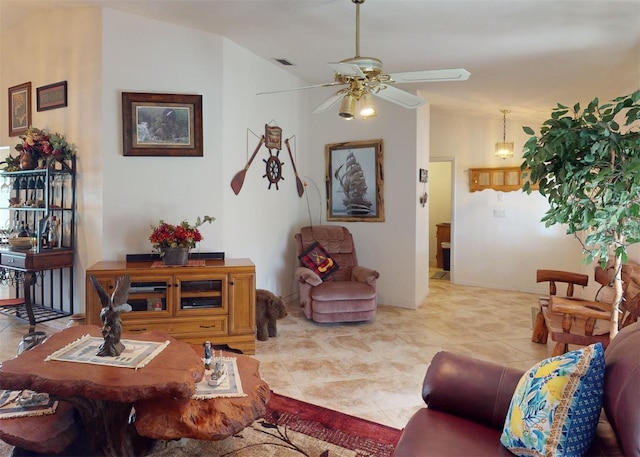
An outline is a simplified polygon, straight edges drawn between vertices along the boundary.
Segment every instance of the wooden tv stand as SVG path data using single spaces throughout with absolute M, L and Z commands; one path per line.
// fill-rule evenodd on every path
M 157 330 L 168 333 L 176 339 L 193 344 L 202 344 L 208 340 L 214 345 L 226 345 L 247 354 L 255 354 L 255 265 L 248 259 L 230 259 L 218 260 L 206 259 L 196 266 L 185 266 L 171 267 L 159 266 L 155 261 L 143 262 L 105 261 L 96 263 L 86 271 L 86 324 L 101 326 L 100 314 L 101 304 L 98 296 L 88 277 L 93 274 L 108 294 L 112 292 L 118 278 L 124 275 L 130 275 L 131 285 L 128 302 L 134 311 L 121 314 L 125 332 L 140 333 Z

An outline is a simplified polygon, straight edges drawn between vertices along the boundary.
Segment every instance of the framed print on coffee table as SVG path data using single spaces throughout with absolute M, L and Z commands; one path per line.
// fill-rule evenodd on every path
M 123 156 L 184 156 L 203 157 L 202 109 L 202 95 L 163 94 L 122 92 L 123 132 Z
M 31 81 L 15 86 L 8 88 L 9 132 L 9 136 L 17 136 L 26 132 L 31 123 Z
M 381 139 L 330 144 L 325 146 L 326 170 L 327 221 L 376 222 L 384 222 L 383 183 L 383 143 Z

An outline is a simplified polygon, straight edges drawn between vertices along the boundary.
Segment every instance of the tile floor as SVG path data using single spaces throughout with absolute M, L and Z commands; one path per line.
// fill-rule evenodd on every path
M 537 302 L 538 295 L 453 285 L 448 280 L 430 280 L 430 294 L 424 304 L 416 310 L 380 305 L 375 321 L 362 323 L 320 324 L 308 321 L 296 304 L 288 304 L 289 317 L 278 321 L 278 337 L 256 342 L 256 357 L 261 363 L 261 374 L 275 392 L 398 428 L 402 428 L 416 409 L 423 405 L 420 395 L 423 377 L 433 355 L 440 350 L 452 351 L 524 369 L 551 354 L 552 342 L 545 346 L 531 342 L 531 309 Z M 28 325 L 13 318 L 0 315 L 0 361 L 13 357 L 20 339 L 28 331 Z M 65 319 L 37 325 L 37 329 L 50 333 L 61 330 L 66 324 Z

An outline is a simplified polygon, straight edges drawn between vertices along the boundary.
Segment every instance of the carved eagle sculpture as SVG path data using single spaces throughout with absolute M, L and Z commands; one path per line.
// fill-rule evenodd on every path
M 124 275 L 117 280 L 115 288 L 110 297 L 95 277 L 92 274 L 89 278 L 99 296 L 102 306 L 100 317 L 103 324 L 101 331 L 105 342 L 100 346 L 96 355 L 101 356 L 119 356 L 125 348 L 124 344 L 120 341 L 122 333 L 122 322 L 120 316 L 120 312 L 129 312 L 133 308 L 127 303 L 130 285 L 130 279 L 128 275 Z

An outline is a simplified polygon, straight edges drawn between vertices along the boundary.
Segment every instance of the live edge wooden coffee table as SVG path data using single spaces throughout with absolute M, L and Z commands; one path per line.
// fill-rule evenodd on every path
M 176 340 L 163 332 L 151 332 L 133 335 L 123 335 L 123 339 L 163 342 L 169 340 L 169 345 L 144 367 L 137 369 L 49 360 L 45 361 L 47 356 L 86 334 L 102 337 L 98 326 L 75 326 L 52 335 L 48 340 L 14 359 L 4 362 L 0 370 L 0 389 L 20 390 L 25 389 L 48 393 L 65 404 L 71 404 L 79 412 L 80 424 L 68 424 L 68 414 L 60 415 L 60 421 L 64 420 L 69 433 L 59 433 L 67 440 L 74 426 L 79 425 L 79 434 L 91 455 L 126 456 L 144 455 L 149 445 L 147 439 L 175 439 L 185 437 L 207 440 L 218 440 L 236 433 L 264 414 L 270 394 L 269 386 L 259 377 L 259 362 L 249 357 L 235 354 L 245 397 L 201 400 L 190 399 L 195 391 L 195 384 L 202 379 L 204 368 L 200 354 L 188 344 Z M 0 437 L 10 444 L 40 452 L 39 438 L 47 435 L 46 430 L 33 428 L 42 426 L 42 419 L 28 417 L 18 419 L 0 420 Z M 22 433 L 16 432 L 16 421 L 23 421 Z M 135 408 L 135 422 L 130 425 L 131 409 Z M 57 412 L 48 420 L 53 425 Z

